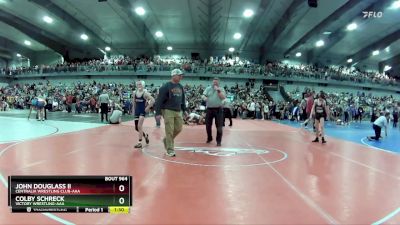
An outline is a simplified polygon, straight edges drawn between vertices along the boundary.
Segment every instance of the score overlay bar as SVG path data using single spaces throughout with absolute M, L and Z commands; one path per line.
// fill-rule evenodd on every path
M 9 187 L 8 192 L 8 204 L 12 212 L 68 212 L 99 213 L 124 213 L 129 212 L 129 207 L 132 206 L 132 176 L 113 176 L 8 176 Z

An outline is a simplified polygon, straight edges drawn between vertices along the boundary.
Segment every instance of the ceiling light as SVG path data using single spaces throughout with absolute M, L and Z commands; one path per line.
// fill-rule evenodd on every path
M 358 27 L 356 23 L 352 23 L 348 25 L 347 26 L 347 30 L 351 31 L 357 29 L 357 27 Z
M 325 45 L 323 44 L 325 44 L 323 40 L 320 40 L 315 43 L 316 47 L 320 47 Z
M 239 33 L 235 33 L 233 37 L 235 39 L 240 39 L 241 38 L 241 34 Z
M 168 50 L 170 51 L 173 50 L 172 46 L 168 46 L 167 49 Z
M 17 53 L 16 55 L 17 57 L 21 57 L 21 54 Z
M 107 51 L 111 51 L 111 48 L 108 46 L 106 46 L 105 49 Z
M 139 7 L 135 8 L 136 15 L 137 13 L 140 17 L 141 16 L 145 14 L 145 11 L 143 7 Z
M 388 65 L 385 65 L 384 69 L 384 73 L 385 72 L 391 69 L 392 67 Z
M 385 50 L 388 54 L 390 51 L 390 46 L 389 46 L 385 48 Z
M 327 31 L 323 32 L 324 35 L 329 35 L 333 32 Z
M 301 52 L 297 52 L 295 55 L 297 57 L 299 57 L 303 54 Z
M 53 19 L 52 18 L 48 16 L 44 16 L 43 19 L 43 21 L 49 24 L 53 23 Z
M 236 50 L 232 47 L 231 46 L 228 50 L 230 51 L 228 52 L 234 52 Z
M 398 1 L 394 1 L 391 6 L 392 9 L 399 9 L 400 7 L 400 0 L 396 0 Z
M 25 39 L 24 44 L 30 46 L 31 44 L 31 42 L 27 40 L 26 41 Z
M 375 56 L 380 54 L 380 51 L 378 50 L 376 50 L 372 52 L 372 55 Z
M 246 9 L 243 13 L 243 16 L 247 18 L 248 18 L 254 15 L 254 11 L 250 9 Z
M 164 34 L 160 31 L 158 31 L 155 33 L 156 37 L 162 37 L 163 35 Z
M 88 36 L 85 34 L 81 34 L 80 38 L 84 40 L 88 40 Z
M 352 63 L 353 61 L 352 57 L 351 59 L 350 57 L 347 61 L 347 63 Z

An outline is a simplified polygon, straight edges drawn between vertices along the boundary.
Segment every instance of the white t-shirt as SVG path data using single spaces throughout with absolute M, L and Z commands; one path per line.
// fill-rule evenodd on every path
M 253 102 L 251 102 L 248 107 L 248 110 L 251 111 L 255 111 L 255 105 L 257 105 Z
M 118 110 L 113 110 L 113 112 L 111 116 L 110 117 L 110 122 L 113 123 L 118 123 L 120 118 L 122 117 L 122 111 Z
M 380 116 L 379 118 L 374 121 L 374 125 L 376 125 L 382 128 L 387 126 L 387 120 L 385 116 Z
M 264 112 L 268 112 L 269 110 L 269 106 L 266 104 L 264 104 Z

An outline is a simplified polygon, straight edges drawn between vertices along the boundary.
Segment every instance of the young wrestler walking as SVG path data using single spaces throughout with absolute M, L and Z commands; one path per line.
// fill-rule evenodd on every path
M 324 93 L 321 91 L 319 94 L 318 99 L 315 100 L 312 109 L 310 119 L 314 116 L 315 120 L 316 138 L 311 142 L 319 142 L 319 136 L 323 137 L 322 138 L 322 143 L 326 143 L 326 141 L 324 137 L 324 124 L 329 114 L 329 110 L 326 102 Z
M 145 83 L 144 81 L 137 81 L 136 84 L 136 90 L 133 96 L 132 112 L 134 112 L 134 115 L 135 129 L 138 133 L 138 143 L 133 147 L 137 148 L 141 148 L 143 147 L 142 143 L 142 139 L 144 136 L 147 145 L 148 143 L 149 145 L 149 139 L 148 134 L 144 133 L 143 128 L 143 124 L 145 117 L 146 113 L 148 113 L 153 105 L 155 101 L 151 94 L 144 89 Z

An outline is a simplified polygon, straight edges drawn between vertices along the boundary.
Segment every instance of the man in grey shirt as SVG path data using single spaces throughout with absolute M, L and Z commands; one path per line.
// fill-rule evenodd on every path
M 104 89 L 102 93 L 99 97 L 100 108 L 101 110 L 101 122 L 103 122 L 104 118 L 104 114 L 105 116 L 106 121 L 108 121 L 108 108 L 109 100 L 110 100 L 106 90 Z
M 221 146 L 222 137 L 223 131 L 223 109 L 224 105 L 223 101 L 225 98 L 225 90 L 219 86 L 219 78 L 213 78 L 213 85 L 206 88 L 203 94 L 203 100 L 205 100 L 207 109 L 206 112 L 206 122 L 207 140 L 207 144 L 213 141 L 212 135 L 212 131 L 211 127 L 212 127 L 213 120 L 215 117 L 215 123 L 217 130 L 217 137 L 216 135 L 217 146 Z

